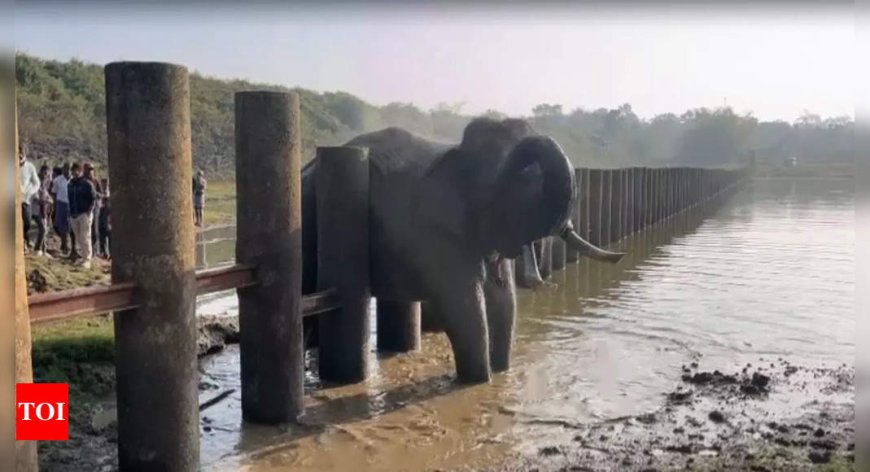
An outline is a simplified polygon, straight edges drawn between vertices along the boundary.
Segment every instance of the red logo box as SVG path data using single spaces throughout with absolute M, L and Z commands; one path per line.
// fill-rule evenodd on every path
M 68 424 L 69 413 L 68 402 L 68 384 L 34 383 L 17 383 L 16 388 L 16 440 L 38 440 L 42 441 L 53 440 L 68 440 L 69 431 Z

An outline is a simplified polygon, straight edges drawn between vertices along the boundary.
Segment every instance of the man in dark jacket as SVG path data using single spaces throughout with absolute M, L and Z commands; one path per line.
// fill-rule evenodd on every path
M 82 167 L 80 163 L 74 163 L 71 169 L 73 178 L 68 184 L 69 210 L 72 228 L 79 255 L 81 256 L 80 263 L 84 268 L 89 269 L 91 265 L 92 251 L 91 229 L 93 221 L 93 213 L 97 196 L 97 193 L 92 183 L 82 175 Z

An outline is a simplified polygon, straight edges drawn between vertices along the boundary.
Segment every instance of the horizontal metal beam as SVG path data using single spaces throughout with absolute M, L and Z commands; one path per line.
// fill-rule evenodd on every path
M 139 306 L 135 283 L 120 283 L 109 285 L 104 285 L 31 295 L 28 300 L 31 323 L 36 324 L 58 321 L 104 313 L 133 309 Z M 217 292 L 256 285 L 255 271 L 253 267 L 238 264 L 226 267 L 196 272 L 197 296 Z M 303 316 L 312 316 L 339 308 L 338 293 L 331 289 L 303 296 L 302 305 Z
M 135 297 L 135 286 L 132 282 L 119 284 L 96 286 L 32 295 L 28 299 L 30 319 L 32 324 L 58 321 L 82 316 L 129 309 L 139 307 Z
M 340 308 L 340 299 L 336 289 L 327 289 L 327 290 L 310 294 L 303 295 L 302 304 L 302 309 L 303 317 L 312 316 Z

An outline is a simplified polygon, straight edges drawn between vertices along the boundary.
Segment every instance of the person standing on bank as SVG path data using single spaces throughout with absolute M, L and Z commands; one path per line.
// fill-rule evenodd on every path
M 85 162 L 83 166 L 84 174 L 84 178 L 90 181 L 96 192 L 96 199 L 94 206 L 92 218 L 91 239 L 92 248 L 98 249 L 99 233 L 98 222 L 98 218 L 104 192 L 96 175 L 95 169 L 90 162 Z
M 99 251 L 102 257 L 108 260 L 111 258 L 110 248 L 111 228 L 111 209 L 108 191 L 106 193 L 102 200 L 98 221 L 99 235 Z
M 198 170 L 193 180 L 193 196 L 195 219 L 195 226 L 201 227 L 203 223 L 203 218 L 204 196 L 207 183 L 202 170 Z
M 38 256 L 45 256 L 45 246 L 49 218 L 52 201 L 50 193 L 51 180 L 50 173 L 50 169 L 48 165 L 42 165 L 38 173 L 38 177 L 40 182 L 40 186 L 35 196 L 31 205 L 32 218 L 36 222 L 38 231 L 37 237 L 34 248 Z
M 52 191 L 54 194 L 54 219 L 53 224 L 55 232 L 61 238 L 61 253 L 64 255 L 68 254 L 70 247 L 68 243 L 70 230 L 69 211 L 68 186 L 69 180 L 61 168 L 56 174 L 52 182 Z
M 87 269 L 91 267 L 92 249 L 91 230 L 95 205 L 97 198 L 97 193 L 91 181 L 82 176 L 82 166 L 76 162 L 72 167 L 73 178 L 68 185 L 68 194 L 69 206 L 72 229 L 78 249 L 78 253 L 81 257 L 80 262 L 81 266 Z
M 20 183 L 22 202 L 21 214 L 23 222 L 24 240 L 25 245 L 24 248 L 26 253 L 30 247 L 29 234 L 32 216 L 31 204 L 33 199 L 37 194 L 40 188 L 40 183 L 35 166 L 27 159 L 26 153 L 23 147 L 19 146 Z
M 72 230 L 71 225 L 71 219 L 68 214 L 67 219 L 70 225 L 69 230 L 69 237 L 70 241 L 69 248 L 69 260 L 76 260 L 79 256 L 77 251 L 77 247 L 78 247 L 76 243 L 75 234 Z M 67 183 L 71 182 L 72 178 L 71 168 L 73 164 L 69 162 L 65 162 L 62 167 L 62 172 L 66 179 Z M 67 201 L 68 203 L 68 196 Z

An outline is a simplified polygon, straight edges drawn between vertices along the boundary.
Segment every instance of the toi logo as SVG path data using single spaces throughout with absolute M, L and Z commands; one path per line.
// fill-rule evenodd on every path
M 68 384 L 54 384 L 18 383 L 16 387 L 16 440 L 68 440 Z

